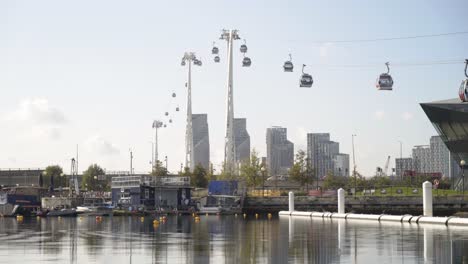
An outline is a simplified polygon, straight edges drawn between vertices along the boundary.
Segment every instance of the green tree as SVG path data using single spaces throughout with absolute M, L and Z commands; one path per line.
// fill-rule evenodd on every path
M 260 159 L 259 159 L 257 151 L 253 148 L 250 159 L 251 160 L 243 162 L 240 169 L 240 175 L 245 181 L 247 185 L 248 186 L 252 187 L 256 187 L 262 184 L 263 181 L 261 169 L 262 168 Z
M 191 172 L 189 167 L 184 167 L 182 172 L 179 174 L 182 176 L 192 176 L 192 172 Z
M 210 168 L 207 174 L 207 178 L 209 181 L 213 181 L 217 180 L 217 178 L 215 174 L 214 173 L 215 169 L 214 171 L 213 165 L 214 164 L 210 163 Z
M 308 184 L 314 183 L 313 182 L 314 174 L 312 169 L 310 163 L 306 157 L 306 153 L 302 150 L 299 150 L 296 155 L 294 163 L 289 172 L 290 179 L 297 182 L 302 186 L 306 185 L 306 189 L 308 192 Z
M 161 161 L 157 160 L 155 165 L 154 166 L 153 170 L 151 174 L 153 176 L 166 176 L 168 174 L 168 170 L 167 169 L 163 164 Z
M 234 180 L 235 177 L 234 176 L 231 172 L 227 171 L 226 168 L 225 164 L 223 161 L 222 168 L 221 173 L 220 173 L 218 178 L 221 180 Z
M 43 186 L 51 186 L 51 179 L 53 176 L 53 182 L 54 188 L 67 186 L 67 176 L 63 174 L 63 169 L 58 165 L 51 165 L 47 167 L 46 168 L 43 174 Z
M 191 176 L 191 182 L 192 186 L 198 187 L 201 188 L 206 188 L 208 184 L 207 176 L 207 172 L 206 171 L 201 164 L 198 164 L 194 169 L 194 170 Z
M 348 177 L 338 176 L 335 175 L 331 172 L 329 172 L 325 178 L 323 182 L 323 187 L 326 189 L 333 189 L 346 188 L 346 187 L 348 184 L 349 179 Z
M 105 175 L 105 171 L 99 166 L 96 164 L 94 164 L 89 166 L 87 170 L 83 173 L 82 186 L 82 188 L 89 189 L 87 190 L 101 191 L 105 191 L 110 189 L 110 185 L 108 181 L 106 180 L 101 180 L 100 181 L 99 176 Z
M 391 181 L 389 177 L 385 176 L 376 176 L 368 180 L 369 181 L 369 185 L 373 186 L 377 188 L 380 188 L 385 187 L 391 185 Z
M 353 188 L 356 186 L 357 191 L 371 187 L 370 184 L 370 182 L 361 174 L 357 171 L 355 172 L 355 176 L 351 176 L 348 181 L 348 188 Z

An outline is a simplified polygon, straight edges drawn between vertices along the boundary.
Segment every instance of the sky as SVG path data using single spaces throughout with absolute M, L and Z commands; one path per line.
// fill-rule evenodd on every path
M 67 173 L 78 144 L 80 172 L 95 162 L 109 171 L 129 171 L 131 149 L 134 157 L 133 163 L 136 172 L 149 172 L 154 131 L 151 126 L 154 119 L 165 119 L 164 112 L 171 111 L 172 125 L 159 132 L 159 159 L 168 156 L 169 171 L 177 172 L 185 158 L 186 87 L 187 69 L 179 64 L 185 51 L 194 51 L 204 64 L 193 69 L 192 80 L 193 113 L 208 113 L 211 161 L 218 170 L 224 157 L 227 81 L 226 42 L 219 40 L 221 29 L 238 29 L 248 45 L 248 56 L 253 60 L 250 68 L 241 67 L 242 54 L 238 51 L 241 41 L 237 41 L 234 56 L 234 117 L 246 117 L 252 146 L 262 155 L 266 155 L 266 129 L 274 125 L 288 128 L 288 137 L 295 145 L 295 150 L 306 149 L 306 133 L 329 132 L 332 140 L 339 142 L 341 153 L 352 153 L 351 135 L 355 134 L 356 169 L 366 175 L 373 175 L 377 166 L 383 167 L 388 156 L 393 157 L 389 167 L 394 167 L 394 158 L 400 155 L 400 140 L 403 145 L 403 156 L 409 156 L 413 146 L 429 144 L 429 138 L 437 134 L 418 103 L 457 97 L 459 84 L 464 77 L 464 59 L 468 57 L 468 34 L 386 41 L 358 42 L 338 42 L 342 40 L 353 40 L 404 37 L 468 31 L 467 1 L 230 1 L 125 1 L 113 0 L 91 1 L 0 1 L 0 168 L 43 168 L 52 164 L 61 165 Z M 395 84 L 393 91 L 376 91 L 374 82 L 379 74 L 386 71 L 385 64 L 388 60 Z M 300 67 L 303 63 L 315 80 L 311 89 L 299 88 Z M 295 66 L 294 73 L 283 73 L 282 65 L 290 52 Z M 220 49 L 221 63 L 215 64 L 210 51 L 214 40 Z M 440 61 L 460 61 L 453 64 L 432 64 Z M 177 105 L 181 108 L 180 112 L 173 111 Z

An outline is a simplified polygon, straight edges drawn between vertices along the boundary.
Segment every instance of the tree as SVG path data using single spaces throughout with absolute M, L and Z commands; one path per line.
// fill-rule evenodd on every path
M 215 174 L 214 173 L 215 169 L 214 171 L 213 165 L 214 164 L 210 163 L 210 168 L 207 174 L 207 176 L 206 176 L 209 181 L 213 181 L 217 180 L 217 178 Z
M 251 155 L 250 161 L 245 161 L 241 166 L 240 171 L 240 175 L 246 182 L 247 186 L 255 187 L 260 185 L 262 184 L 264 179 L 262 177 L 261 167 L 262 169 L 260 158 L 259 160 L 258 154 L 255 149 L 253 149 Z
M 307 192 L 308 190 L 308 184 L 314 183 L 313 182 L 313 170 L 311 167 L 310 163 L 306 157 L 306 153 L 302 150 L 299 150 L 296 155 L 294 164 L 293 165 L 289 171 L 289 175 L 291 179 L 297 182 L 303 186 L 304 184 L 306 187 Z
M 373 186 L 377 188 L 381 188 L 386 187 L 390 185 L 391 185 L 391 181 L 389 177 L 385 176 L 376 176 L 368 180 L 369 181 L 369 185 Z
M 361 174 L 357 171 L 355 171 L 355 176 L 352 176 L 349 178 L 348 185 L 347 187 L 351 189 L 356 187 L 356 192 L 361 189 L 365 189 L 370 187 L 370 182 Z
M 87 170 L 83 173 L 82 186 L 82 188 L 89 189 L 87 190 L 102 191 L 109 190 L 110 188 L 109 183 L 105 180 L 99 179 L 100 177 L 99 176 L 105 175 L 105 171 L 99 166 L 96 164 L 94 164 L 89 166 Z
M 331 189 L 346 188 L 346 186 L 348 183 L 349 179 L 348 177 L 338 176 L 335 175 L 331 172 L 329 172 L 325 178 L 323 183 L 323 187 L 326 189 Z
M 196 187 L 202 188 L 206 188 L 208 184 L 207 175 L 207 173 L 203 166 L 200 165 L 202 164 L 198 164 L 194 169 L 194 170 L 191 176 L 191 184 Z
M 165 167 L 161 161 L 157 160 L 155 165 L 154 166 L 153 170 L 151 174 L 153 176 L 167 176 L 168 172 L 167 168 Z
M 182 173 L 181 171 L 180 176 L 191 176 L 192 174 L 192 172 L 191 172 L 189 167 L 184 167 Z
M 222 169 L 220 174 L 219 175 L 219 179 L 224 180 L 232 180 L 234 179 L 234 175 L 230 172 L 226 170 L 225 162 L 223 162 L 222 165 Z
M 65 187 L 67 184 L 67 179 L 66 175 L 63 174 L 63 169 L 58 165 L 51 165 L 47 167 L 46 168 L 43 174 L 43 185 L 48 186 L 52 186 L 52 184 L 54 188 L 59 187 Z

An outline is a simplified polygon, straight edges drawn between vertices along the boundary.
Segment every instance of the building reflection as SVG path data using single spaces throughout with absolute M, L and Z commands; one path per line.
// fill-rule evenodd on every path
M 468 234 L 465 228 L 440 225 L 422 225 L 368 221 L 289 217 L 269 220 L 264 216 L 247 218 L 230 216 L 201 216 L 200 222 L 196 222 L 191 216 L 170 216 L 166 222 L 154 227 L 152 217 L 114 217 L 96 221 L 93 217 L 69 218 L 26 219 L 21 223 L 12 218 L 0 219 L 0 253 L 4 262 L 15 262 L 20 255 L 25 262 L 94 263 L 288 263 L 359 263 L 378 262 L 384 260 L 394 263 L 465 263 L 468 257 Z

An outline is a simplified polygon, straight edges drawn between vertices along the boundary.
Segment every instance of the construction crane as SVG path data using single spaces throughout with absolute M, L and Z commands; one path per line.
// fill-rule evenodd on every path
M 386 162 L 383 173 L 383 176 L 388 176 L 387 172 L 388 172 L 389 163 L 391 158 L 391 156 L 389 155 Z
M 390 159 L 392 157 L 388 156 L 383 170 L 381 167 L 377 167 L 376 170 L 376 175 L 379 176 L 389 176 L 387 175 Z

